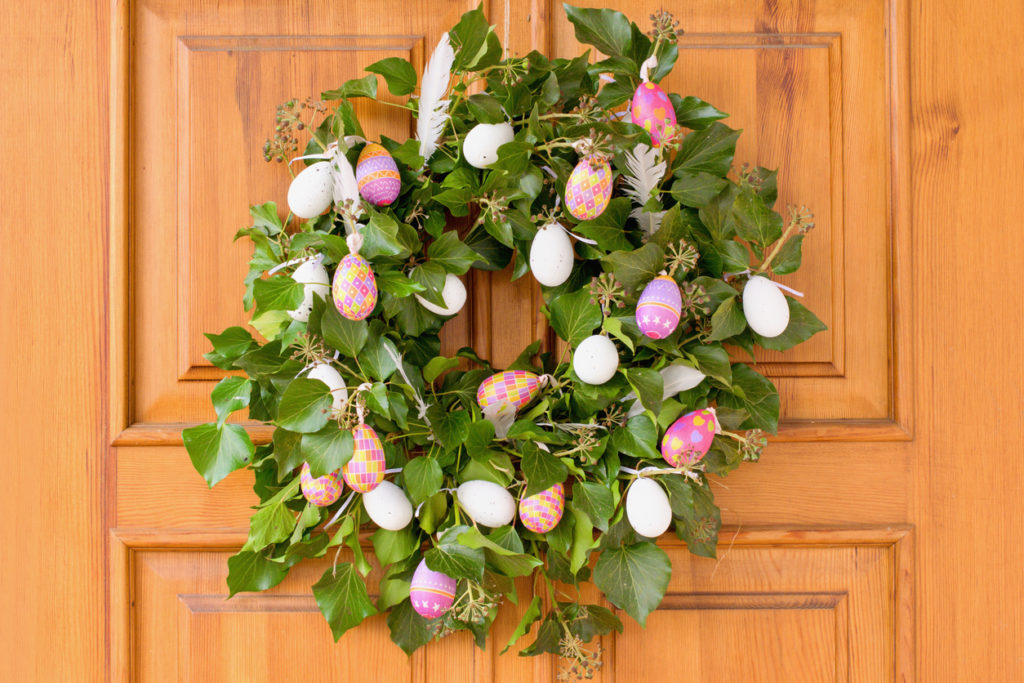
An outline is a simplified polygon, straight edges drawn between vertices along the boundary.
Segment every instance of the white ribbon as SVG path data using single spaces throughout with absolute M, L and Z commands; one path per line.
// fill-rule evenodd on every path
M 696 482 L 699 482 L 699 476 L 692 468 L 663 468 L 652 466 L 645 467 L 638 470 L 620 465 L 619 471 L 623 473 L 635 475 L 642 478 L 671 474 L 680 474 L 687 477 Z
M 324 526 L 323 529 L 325 530 L 334 524 L 340 517 L 355 497 L 356 491 L 353 490 L 349 495 L 335 514 Z
M 283 269 L 290 266 L 310 261 L 322 261 L 324 258 L 324 254 L 320 253 L 312 256 L 296 258 L 280 264 L 267 271 L 268 276 L 271 276 Z
M 658 63 L 656 55 L 653 55 L 646 59 L 641 66 L 640 73 L 641 80 L 644 82 L 650 82 L 649 72 L 657 68 Z

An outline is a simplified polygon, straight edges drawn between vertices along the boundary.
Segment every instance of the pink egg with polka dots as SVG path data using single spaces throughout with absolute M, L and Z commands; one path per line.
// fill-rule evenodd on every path
M 662 440 L 661 451 L 663 458 L 674 468 L 698 462 L 704 457 L 710 448 L 714 437 L 720 430 L 714 408 L 706 408 L 691 412 L 679 418 L 667 430 Z
M 410 599 L 414 610 L 420 615 L 428 619 L 433 619 L 439 617 L 450 608 L 454 601 L 457 584 L 456 580 L 440 572 L 431 570 L 427 565 L 425 560 L 421 560 L 412 578 L 410 588 Z
M 336 471 L 317 478 L 312 477 L 310 465 L 304 462 L 300 474 L 300 487 L 305 499 L 315 506 L 325 507 L 334 503 L 341 496 L 343 486 Z
M 677 119 L 672 103 L 663 89 L 655 83 L 649 82 L 643 82 L 637 89 L 632 100 L 631 109 L 631 119 L 633 123 L 640 126 L 649 133 L 654 147 L 658 147 L 662 141 L 675 135 L 677 128 Z

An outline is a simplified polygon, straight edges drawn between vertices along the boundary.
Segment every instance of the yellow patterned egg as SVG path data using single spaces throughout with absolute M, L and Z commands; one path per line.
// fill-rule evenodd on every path
M 612 170 L 607 160 L 593 155 L 584 158 L 579 162 L 570 175 L 565 189 L 565 203 L 570 213 L 579 220 L 591 220 L 601 215 L 607 207 L 611 196 L 612 186 Z
M 305 498 L 314 506 L 323 507 L 331 505 L 340 497 L 342 490 L 342 484 L 336 471 L 317 478 L 312 477 L 311 469 L 308 463 L 304 463 L 301 469 L 300 478 L 300 488 Z
M 519 517 L 526 528 L 537 533 L 547 533 L 556 527 L 563 516 L 565 499 L 564 486 L 561 482 L 551 487 L 521 500 L 519 506 Z
M 384 480 L 386 465 L 385 456 L 381 442 L 374 429 L 361 423 L 351 431 L 355 442 L 352 458 L 342 467 L 342 474 L 346 484 L 355 491 L 362 493 L 366 493 L 376 488 Z
M 364 199 L 375 206 L 382 206 L 390 204 L 398 197 L 401 187 L 401 179 L 396 163 L 388 151 L 381 144 L 369 143 L 363 149 L 358 157 L 355 172 L 359 192 Z
M 672 103 L 662 88 L 653 82 L 643 82 L 637 89 L 632 100 L 631 109 L 631 119 L 633 123 L 642 127 L 649 133 L 654 147 L 658 147 L 662 141 L 673 136 L 676 131 L 677 119 Z
M 363 320 L 372 312 L 377 302 L 378 292 L 374 275 L 368 261 L 358 254 L 349 254 L 344 257 L 336 270 L 332 286 L 332 295 L 334 303 L 342 316 L 350 320 Z
M 522 407 L 529 403 L 540 389 L 540 379 L 535 373 L 519 370 L 512 370 L 498 373 L 484 380 L 479 386 L 477 396 L 478 403 L 483 410 L 493 405 L 508 404 L 517 409 Z

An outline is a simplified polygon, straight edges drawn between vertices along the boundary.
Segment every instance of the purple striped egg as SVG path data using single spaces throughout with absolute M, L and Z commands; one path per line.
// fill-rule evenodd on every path
M 677 119 L 672 103 L 663 89 L 655 83 L 649 82 L 644 82 L 636 89 L 631 105 L 631 119 L 633 123 L 642 127 L 649 133 L 654 147 L 658 147 L 664 139 L 670 138 L 675 134 L 677 126 Z
M 375 277 L 368 261 L 358 254 L 349 254 L 344 257 L 336 270 L 332 285 L 332 297 L 336 307 L 343 317 L 356 321 L 365 319 L 373 310 L 377 303 L 378 293 Z
M 691 412 L 681 417 L 667 429 L 662 441 L 661 450 L 663 458 L 674 468 L 698 462 L 704 457 L 710 448 L 714 437 L 720 430 L 714 408 L 706 408 Z
M 390 204 L 398 197 L 401 187 L 401 179 L 396 163 L 389 153 L 381 144 L 369 143 L 363 149 L 358 157 L 355 172 L 359 192 L 364 199 L 375 206 L 384 206 Z
M 425 561 L 421 560 L 412 578 L 410 588 L 410 599 L 414 610 L 420 615 L 428 619 L 433 619 L 439 617 L 450 608 L 454 601 L 457 584 L 456 580 L 442 573 L 430 570 Z
M 300 478 L 300 487 L 304 497 L 314 506 L 323 507 L 329 506 L 338 500 L 342 492 L 343 487 L 336 471 L 317 478 L 312 477 L 309 463 L 304 463 L 301 469 Z
M 651 339 L 661 339 L 671 334 L 680 322 L 682 304 L 680 289 L 672 277 L 666 275 L 662 275 L 653 279 L 644 289 L 639 299 L 636 311 L 636 321 L 641 332 Z
M 536 533 L 547 533 L 556 527 L 562 518 L 564 510 L 565 498 L 564 487 L 562 483 L 557 483 L 551 487 L 521 500 L 519 507 L 519 517 L 525 527 Z

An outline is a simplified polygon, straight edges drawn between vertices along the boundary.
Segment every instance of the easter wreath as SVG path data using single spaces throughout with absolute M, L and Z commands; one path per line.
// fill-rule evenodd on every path
M 306 162 L 288 189 L 289 214 L 283 221 L 274 202 L 251 207 L 252 225 L 238 232 L 254 244 L 244 304 L 262 341 L 240 326 L 210 336 L 209 361 L 230 373 L 211 392 L 217 421 L 184 430 L 183 439 L 194 465 L 211 486 L 240 467 L 253 470 L 258 499 L 245 546 L 228 561 L 230 593 L 269 589 L 305 558 L 334 557 L 312 592 L 336 639 L 374 613 L 386 612 L 392 638 L 407 653 L 452 630 L 468 629 L 482 647 L 503 597 L 516 601 L 515 577 L 532 576 L 535 594 L 507 648 L 540 622 L 534 641 L 519 654 L 558 653 L 569 660 L 565 676 L 584 675 L 600 665 L 599 648 L 586 643 L 623 625 L 610 608 L 579 602 L 578 584 L 591 579 L 611 603 L 642 623 L 663 597 L 672 570 L 667 555 L 652 541 L 671 526 L 697 555 L 714 557 L 720 518 L 706 475 L 722 475 L 759 455 L 778 422 L 779 400 L 774 385 L 745 362 L 732 362 L 727 348 L 785 350 L 825 328 L 818 319 L 770 278 L 799 268 L 803 235 L 813 225 L 805 209 L 790 208 L 787 220 L 775 211 L 776 172 L 745 167 L 729 178 L 738 132 L 719 122 L 726 115 L 698 98 L 666 94 L 658 84 L 678 57 L 676 22 L 665 12 L 653 16 L 649 35 L 616 11 L 565 7 L 577 37 L 608 57 L 550 60 L 539 52 L 508 58 L 480 9 L 469 11 L 439 43 L 419 80 L 419 96 L 399 105 L 417 117 L 417 140 L 367 142 L 350 101 L 377 98 L 378 74 L 394 96 L 413 93 L 418 76 L 408 61 L 389 57 L 366 68 L 371 73 L 307 101 L 279 106 L 275 136 L 263 147 L 266 160 Z M 467 300 L 462 277 L 470 268 L 497 271 L 510 265 L 513 279 L 531 273 L 541 283 L 549 325 L 571 350 L 571 363 L 533 344 L 502 372 L 467 347 L 451 358 L 440 355 L 439 329 Z M 250 419 L 275 425 L 271 442 L 257 446 L 229 414 L 247 408 Z M 366 526 L 382 573 L 376 600 L 371 600 L 363 578 L 372 570 L 359 535 Z M 310 135 L 300 157 L 298 135 Z M 346 546 L 353 561 L 338 561 Z

